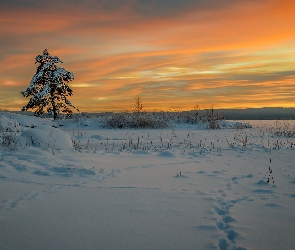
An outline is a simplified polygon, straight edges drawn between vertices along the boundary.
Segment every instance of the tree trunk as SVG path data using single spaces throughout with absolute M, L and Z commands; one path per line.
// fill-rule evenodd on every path
M 54 106 L 53 110 L 54 114 L 54 120 L 56 120 L 58 118 L 58 114 L 57 114 L 55 106 Z
M 55 121 L 58 117 L 56 106 L 54 100 L 54 90 L 51 90 L 51 102 L 53 111 L 54 119 Z

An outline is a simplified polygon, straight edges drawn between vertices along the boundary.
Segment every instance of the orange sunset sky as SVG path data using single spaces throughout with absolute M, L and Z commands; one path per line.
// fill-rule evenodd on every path
M 35 0 L 0 0 L 0 109 L 19 110 L 30 100 L 21 96 L 20 91 L 26 89 L 36 71 L 35 57 L 41 54 L 46 47 L 50 54 L 58 56 L 64 63 L 59 65 L 74 74 L 75 80 L 69 83 L 75 94 L 68 99 L 82 111 L 118 111 L 129 110 L 136 96 L 141 96 L 146 108 L 152 110 L 188 110 L 198 105 L 202 108 L 208 108 L 212 105 L 217 108 L 278 107 L 295 107 L 295 1 L 291 0 L 88 0 L 57 0 L 45 1 Z

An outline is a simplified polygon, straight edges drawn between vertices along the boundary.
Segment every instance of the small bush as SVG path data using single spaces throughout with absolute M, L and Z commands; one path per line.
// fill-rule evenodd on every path
M 14 150 L 17 146 L 17 144 L 16 133 L 2 133 L 1 136 L 1 145 L 4 149 L 9 150 Z
M 270 128 L 270 132 L 274 134 L 279 137 L 294 137 L 295 135 L 295 126 L 292 126 L 290 122 L 284 122 L 283 126 L 282 124 L 278 122 L 276 122 L 276 127 L 271 129 Z
M 171 125 L 168 120 L 163 119 L 160 115 L 156 113 L 140 112 L 141 113 L 136 112 L 134 113 L 123 112 L 119 113 L 112 113 L 107 116 L 106 115 L 102 121 L 102 126 L 108 128 L 166 128 L 171 127 Z

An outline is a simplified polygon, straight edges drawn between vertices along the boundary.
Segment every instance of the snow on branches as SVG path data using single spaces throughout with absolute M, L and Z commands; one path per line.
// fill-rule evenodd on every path
M 67 98 L 67 96 L 71 96 L 73 92 L 67 83 L 75 79 L 73 73 L 67 71 L 63 68 L 56 66 L 57 63 L 64 63 L 56 56 L 50 56 L 46 48 L 43 52 L 43 55 L 36 56 L 36 62 L 34 63 L 39 63 L 36 74 L 33 76 L 28 88 L 24 91 L 21 91 L 21 94 L 25 97 L 31 96 L 30 101 L 21 109 L 24 111 L 31 109 L 35 110 L 35 115 L 40 116 L 47 110 L 47 113 L 53 114 L 55 120 L 59 113 L 65 113 L 70 116 L 73 113 L 70 107 L 76 109 Z

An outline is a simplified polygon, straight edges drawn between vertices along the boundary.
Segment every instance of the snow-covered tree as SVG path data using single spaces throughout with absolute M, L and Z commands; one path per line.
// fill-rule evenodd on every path
M 35 112 L 35 115 L 40 116 L 45 112 L 53 115 L 56 120 L 59 113 L 65 113 L 70 116 L 73 113 L 72 108 L 76 109 L 67 98 L 67 96 L 71 96 L 73 92 L 67 83 L 74 79 L 74 75 L 63 68 L 56 66 L 57 63 L 63 63 L 57 56 L 50 56 L 46 48 L 43 52 L 43 55 L 36 56 L 36 62 L 34 63 L 39 63 L 36 74 L 33 76 L 29 86 L 26 90 L 20 93 L 25 97 L 31 96 L 30 101 L 22 108 L 22 112 L 32 108 Z

